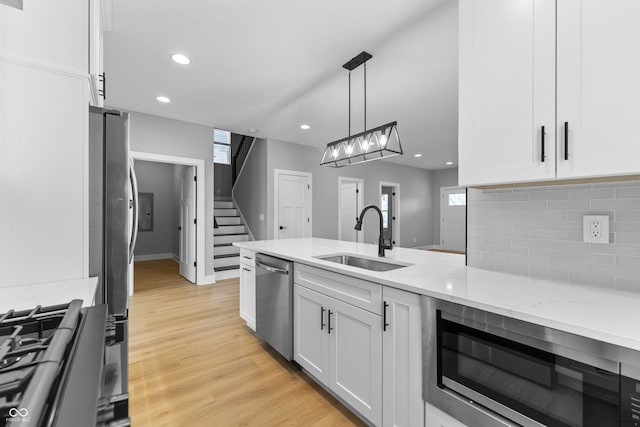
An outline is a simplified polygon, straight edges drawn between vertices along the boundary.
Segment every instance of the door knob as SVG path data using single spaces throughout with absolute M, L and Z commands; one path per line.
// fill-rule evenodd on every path
M 181 231 L 181 226 L 177 227 L 177 230 L 180 231 Z
M 279 228 L 280 230 L 287 229 L 287 227 L 281 226 L 279 226 Z

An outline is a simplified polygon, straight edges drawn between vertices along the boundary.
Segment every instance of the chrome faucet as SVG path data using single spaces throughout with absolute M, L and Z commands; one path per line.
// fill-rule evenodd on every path
M 383 217 L 382 212 L 377 206 L 373 205 L 368 205 L 362 210 L 355 226 L 355 230 L 361 231 L 363 218 L 365 214 L 369 209 L 373 209 L 378 213 L 379 217 L 379 233 L 380 231 L 378 242 L 378 257 L 385 257 L 385 249 L 393 249 L 391 241 L 388 246 L 385 244 L 383 236 Z

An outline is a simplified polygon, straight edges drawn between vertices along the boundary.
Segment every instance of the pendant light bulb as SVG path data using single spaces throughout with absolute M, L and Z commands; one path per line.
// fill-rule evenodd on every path
M 382 135 L 380 139 L 380 144 L 383 148 L 385 146 L 387 142 L 387 138 L 386 135 Z

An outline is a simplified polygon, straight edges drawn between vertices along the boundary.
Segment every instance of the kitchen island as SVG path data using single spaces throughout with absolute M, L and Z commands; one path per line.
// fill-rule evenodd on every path
M 485 270 L 465 266 L 465 258 L 459 255 L 397 247 L 387 252 L 383 261 L 407 263 L 412 265 L 391 271 L 377 272 L 319 259 L 316 257 L 334 254 L 356 254 L 374 259 L 378 258 L 376 245 L 315 238 L 292 239 L 242 242 L 233 243 L 241 248 L 264 253 L 296 262 L 419 294 L 441 299 L 552 328 L 640 351 L 640 331 L 637 327 L 640 323 L 640 294 L 533 278 Z
M 640 321 L 640 294 L 532 278 L 467 267 L 463 256 L 438 252 L 401 248 L 386 251 L 386 258 L 378 257 L 377 245 L 313 238 L 303 238 L 235 243 L 241 250 L 241 257 L 249 263 L 245 269 L 250 276 L 254 265 L 257 276 L 258 262 L 253 263 L 256 253 L 262 253 L 295 262 L 292 280 L 294 360 L 314 379 L 365 421 L 375 426 L 400 425 L 439 425 L 447 427 L 459 427 L 465 425 L 447 415 L 459 412 L 443 403 L 438 410 L 430 398 L 423 401 L 423 384 L 434 385 L 435 330 L 439 321 L 430 301 L 453 303 L 462 310 L 479 309 L 478 320 L 491 313 L 549 328 L 546 332 L 555 336 L 564 332 L 635 351 L 640 351 L 640 334 L 635 327 Z M 255 298 L 256 279 L 246 280 L 242 275 L 239 294 Z M 255 328 L 255 317 L 247 317 L 241 301 L 240 313 L 251 329 Z M 475 425 L 474 416 L 464 418 L 466 425 Z M 254 290 L 242 290 L 248 282 Z M 254 298 L 250 313 L 256 310 Z M 552 333 L 552 328 L 562 332 Z

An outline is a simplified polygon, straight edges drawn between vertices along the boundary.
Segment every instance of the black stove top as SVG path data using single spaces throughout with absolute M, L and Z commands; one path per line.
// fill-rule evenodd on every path
M 51 416 L 63 376 L 65 364 L 73 346 L 74 336 L 79 328 L 82 317 L 80 300 L 75 300 L 67 304 L 45 307 L 38 306 L 30 310 L 16 311 L 12 310 L 0 316 L 0 426 L 8 426 L 18 423 L 35 422 L 31 425 L 44 425 L 47 418 Z

